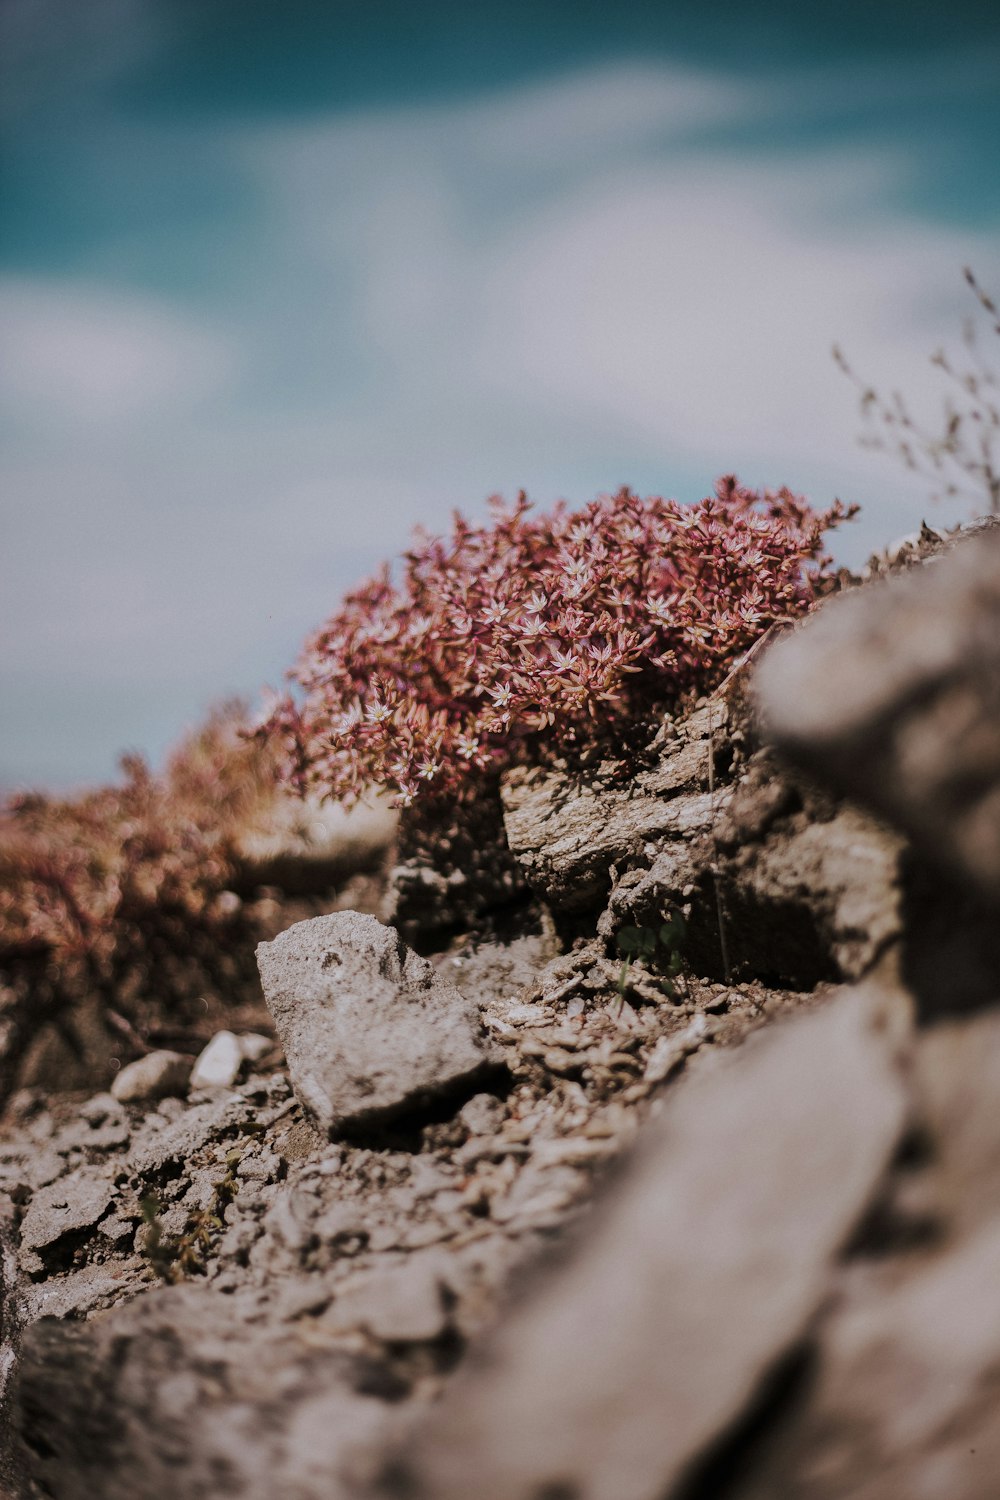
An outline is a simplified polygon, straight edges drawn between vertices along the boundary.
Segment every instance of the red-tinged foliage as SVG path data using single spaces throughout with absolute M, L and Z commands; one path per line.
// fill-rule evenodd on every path
M 389 788 L 403 807 L 427 795 L 461 792 L 473 781 L 520 758 L 573 757 L 640 726 L 650 715 L 718 682 L 730 663 L 769 627 L 808 610 L 831 565 L 822 550 L 823 533 L 854 512 L 838 503 L 820 513 L 787 490 L 749 491 L 730 476 L 720 480 L 714 495 L 690 507 L 658 498 L 642 499 L 626 489 L 572 512 L 562 503 L 546 514 L 534 514 L 523 494 L 511 509 L 494 499 L 492 524 L 476 528 L 456 512 L 450 538 L 424 538 L 405 556 L 402 583 L 395 585 L 388 569 L 353 593 L 310 641 L 293 675 L 304 696 L 279 702 L 263 729 L 283 740 L 288 767 L 299 786 L 351 801 L 372 786 Z
M 274 793 L 274 758 L 239 735 L 239 718 L 223 711 L 177 750 L 162 777 L 154 776 L 140 757 L 122 758 L 123 782 L 67 800 L 32 794 L 13 798 L 0 811 L 0 955 L 41 946 L 55 953 L 86 960 L 95 976 L 103 973 L 130 937 L 142 941 L 138 929 L 151 912 L 170 912 L 188 921 L 209 921 L 232 872 L 232 840 L 247 820 Z
M 85 1001 L 95 1003 L 131 1052 L 142 1046 L 145 1025 L 173 1024 L 180 1031 L 198 1023 L 210 1010 L 237 1003 L 252 979 L 252 923 L 229 885 L 236 869 L 239 837 L 273 802 L 279 785 L 273 749 L 247 739 L 236 707 L 222 710 L 178 748 L 162 776 L 154 775 L 138 756 L 123 759 L 123 782 L 67 800 L 32 794 L 13 798 L 0 808 L 0 1101 L 16 1081 L 21 1057 L 50 1021 L 72 1049 L 78 1046 L 71 1017 Z

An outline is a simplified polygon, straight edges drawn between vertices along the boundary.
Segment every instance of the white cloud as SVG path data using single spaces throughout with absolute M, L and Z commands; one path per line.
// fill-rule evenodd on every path
M 440 123 L 444 133 L 465 141 L 486 167 L 565 171 L 573 167 L 588 169 L 615 152 L 642 147 L 701 125 L 733 119 L 753 103 L 758 91 L 731 79 L 670 65 L 634 62 L 612 64 L 589 71 L 512 90 L 499 98 L 450 111 Z
M 239 365 L 235 342 L 148 298 L 105 287 L 8 276 L 0 279 L 0 332 L 5 356 L 0 372 L 0 398 L 18 419 L 43 417 L 46 424 L 127 424 L 144 417 L 162 415 L 164 408 L 189 408 L 229 384 Z
M 476 273 L 485 291 L 477 356 L 479 377 L 537 402 L 619 427 L 693 463 L 771 466 L 831 464 L 844 457 L 853 417 L 851 392 L 828 356 L 833 341 L 846 343 L 857 365 L 887 387 L 898 379 L 919 397 L 930 395 L 935 383 L 926 359 L 940 333 L 941 292 L 960 288 L 959 270 L 972 248 L 969 236 L 894 222 L 859 227 L 858 217 L 906 167 L 893 159 L 860 161 L 847 152 L 793 165 L 723 159 L 660 165 L 595 181 L 546 209 L 497 248 Z M 836 212 L 854 197 L 854 214 Z

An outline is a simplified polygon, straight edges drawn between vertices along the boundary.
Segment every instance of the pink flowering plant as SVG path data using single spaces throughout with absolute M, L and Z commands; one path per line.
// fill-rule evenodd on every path
M 621 490 L 573 511 L 563 504 L 537 515 L 523 494 L 511 508 L 493 499 L 491 523 L 477 528 L 457 513 L 449 538 L 418 537 L 397 585 L 388 568 L 353 593 L 307 644 L 292 678 L 302 692 L 275 705 L 265 729 L 283 738 L 297 784 L 351 802 L 373 786 L 390 790 L 400 807 L 443 793 L 461 793 L 517 760 L 580 756 L 630 733 L 692 692 L 710 688 L 767 627 L 805 612 L 832 571 L 821 546 L 824 532 L 854 513 L 839 502 L 819 513 L 788 490 L 753 492 L 727 476 L 712 496 L 690 506 Z

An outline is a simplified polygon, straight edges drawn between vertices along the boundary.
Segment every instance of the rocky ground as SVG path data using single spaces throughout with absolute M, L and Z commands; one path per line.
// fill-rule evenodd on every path
M 929 533 L 781 640 L 771 642 L 683 720 L 668 723 L 636 767 L 513 772 L 502 787 L 505 847 L 457 831 L 430 865 L 413 839 L 386 886 L 367 875 L 258 951 L 266 1009 L 232 1018 L 198 1057 L 152 1051 L 103 1086 L 62 1096 L 24 1087 L 10 1100 L 0 1146 L 2 1470 L 14 1498 L 363 1500 L 991 1500 L 1000 1490 L 1000 533 L 985 526 L 953 543 Z

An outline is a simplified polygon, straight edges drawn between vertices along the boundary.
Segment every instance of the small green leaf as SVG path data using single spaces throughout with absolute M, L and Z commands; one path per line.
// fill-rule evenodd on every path
M 616 936 L 616 943 L 619 953 L 632 955 L 643 951 L 643 930 L 633 926 L 628 926 L 621 929 Z
M 686 932 L 686 925 L 681 912 L 673 912 L 662 924 L 659 935 L 662 946 L 674 948 L 682 942 Z

